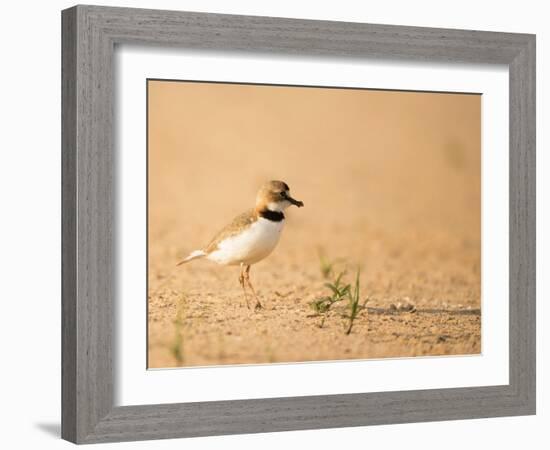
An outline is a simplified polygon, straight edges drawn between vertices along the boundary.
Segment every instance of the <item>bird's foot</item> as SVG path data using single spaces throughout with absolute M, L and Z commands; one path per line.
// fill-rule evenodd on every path
M 262 304 L 258 301 L 257 302 L 255 305 L 255 311 L 258 311 L 262 309 L 263 308 Z

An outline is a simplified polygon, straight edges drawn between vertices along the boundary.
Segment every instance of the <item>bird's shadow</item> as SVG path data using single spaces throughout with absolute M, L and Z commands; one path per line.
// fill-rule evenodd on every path
M 60 438 L 61 436 L 61 427 L 60 423 L 38 423 L 37 422 L 36 427 L 45 433 L 50 435 L 51 436 L 56 438 Z

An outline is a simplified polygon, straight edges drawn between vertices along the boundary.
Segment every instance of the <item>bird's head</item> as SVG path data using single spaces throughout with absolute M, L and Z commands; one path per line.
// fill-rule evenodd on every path
M 266 209 L 273 211 L 281 212 L 290 206 L 293 205 L 300 207 L 304 206 L 303 202 L 295 199 L 289 194 L 289 186 L 283 181 L 272 180 L 265 183 L 258 192 L 256 199 L 256 208 L 259 210 Z

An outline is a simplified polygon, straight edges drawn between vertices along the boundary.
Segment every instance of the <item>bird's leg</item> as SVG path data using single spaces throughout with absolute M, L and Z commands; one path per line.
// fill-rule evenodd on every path
M 241 270 L 239 278 L 239 282 L 243 290 L 244 297 L 246 302 L 247 308 L 250 309 L 248 298 L 245 287 L 245 281 L 244 268 L 244 264 L 241 264 Z
M 256 301 L 255 309 L 257 310 L 262 308 L 262 306 L 258 297 L 250 281 L 250 277 L 249 274 L 251 266 L 247 264 L 245 272 L 245 280 L 250 288 L 256 300 Z

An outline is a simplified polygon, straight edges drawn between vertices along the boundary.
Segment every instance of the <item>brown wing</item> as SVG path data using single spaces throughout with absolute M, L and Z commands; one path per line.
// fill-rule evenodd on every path
M 211 253 L 218 248 L 218 244 L 225 239 L 232 236 L 236 234 L 244 228 L 251 225 L 256 219 L 255 211 L 251 209 L 237 216 L 226 226 L 216 234 L 209 244 L 205 247 L 204 251 L 207 253 Z

